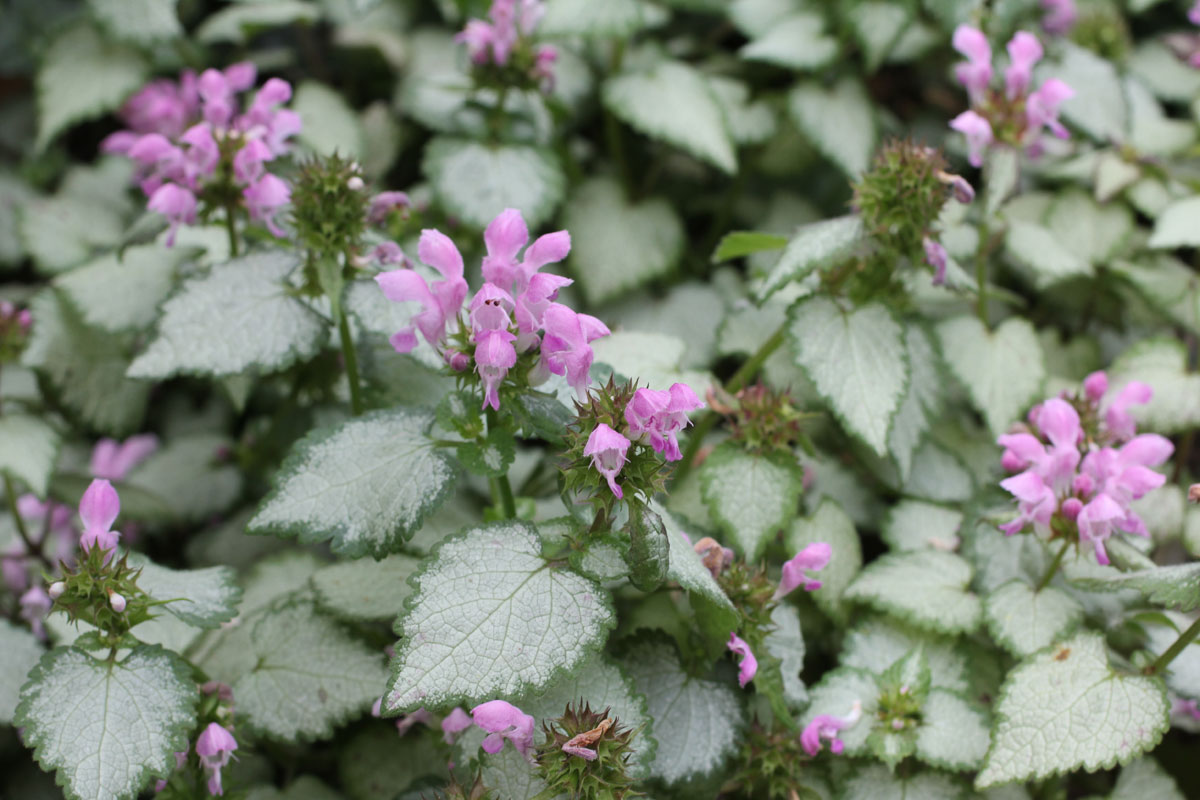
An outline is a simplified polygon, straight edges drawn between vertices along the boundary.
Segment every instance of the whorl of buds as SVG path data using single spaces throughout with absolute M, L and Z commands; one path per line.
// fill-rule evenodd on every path
M 548 796 L 563 796 L 596 800 L 617 800 L 637 796 L 629 771 L 633 740 L 638 732 L 621 724 L 608 707 L 599 712 L 592 711 L 589 704 L 581 702 L 568 705 L 560 718 L 543 723 L 544 743 L 538 748 L 537 761 L 541 777 L 553 791 L 547 791 Z

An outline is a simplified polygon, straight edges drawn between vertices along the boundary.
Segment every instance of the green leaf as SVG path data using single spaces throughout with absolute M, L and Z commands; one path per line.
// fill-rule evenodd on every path
M 542 691 L 524 696 L 516 705 L 539 721 L 538 727 L 562 716 L 569 703 L 578 708 L 585 702 L 596 712 L 609 708 L 609 715 L 622 727 L 641 729 L 633 739 L 632 745 L 634 768 L 630 771 L 637 777 L 645 777 L 653 760 L 656 744 L 653 734 L 653 720 L 648 712 L 646 699 L 636 690 L 632 681 L 621 668 L 602 657 L 597 656 L 586 663 L 575 673 L 556 682 Z
M 376 700 L 386 679 L 382 653 L 352 636 L 333 620 L 316 612 L 311 602 L 301 600 L 270 609 L 256 622 L 249 640 L 253 649 L 250 669 L 239 677 L 233 685 L 239 718 L 269 736 L 289 741 L 329 737 L 336 726 L 356 717 Z
M 365 135 L 362 124 L 354 111 L 339 92 L 321 83 L 313 81 L 303 81 L 296 89 L 290 106 L 301 118 L 302 128 L 298 136 L 299 142 L 317 156 L 326 156 L 336 153 L 342 156 L 356 160 L 361 159 L 365 151 Z
M 737 171 L 736 152 L 720 107 L 704 77 L 691 66 L 678 61 L 664 60 L 643 71 L 622 73 L 609 78 L 603 86 L 603 101 L 606 108 L 623 121 L 646 136 L 679 147 L 693 156 L 731 175 Z
M 174 519 L 186 522 L 197 522 L 228 510 L 236 501 L 242 491 L 242 473 L 235 464 L 221 458 L 221 453 L 231 448 L 231 442 L 220 435 L 194 434 L 170 441 L 130 472 L 124 484 L 143 490 L 167 505 Z
M 1037 71 L 1038 80 L 1042 74 L 1061 79 L 1074 89 L 1076 95 L 1062 105 L 1063 116 L 1094 139 L 1100 141 L 1125 141 L 1128 122 L 1128 110 L 1120 80 L 1112 62 L 1086 49 L 1066 40 L 1061 47 L 1058 65 L 1043 61 L 1043 68 Z
M 794 606 L 782 604 L 775 607 L 771 613 L 771 621 L 774 627 L 766 636 L 764 642 L 767 654 L 778 660 L 782 681 L 784 699 L 790 707 L 797 708 L 808 703 L 808 692 L 804 682 L 800 675 L 804 665 L 805 645 L 798 611 Z
M 607 592 L 582 576 L 546 563 L 540 556 L 540 540 L 531 526 L 510 522 L 469 529 L 443 542 L 412 580 L 415 592 L 395 626 L 400 637 L 383 706 L 392 711 L 410 711 L 421 706 L 437 707 L 470 703 L 541 690 L 582 662 L 601 645 L 616 621 Z
M 175 38 L 183 33 L 176 11 L 177 0 L 88 0 L 88 4 L 96 18 L 112 36 L 138 45 L 151 45 Z
M 787 242 L 787 246 L 758 292 L 759 303 L 764 301 L 784 286 L 802 279 L 815 270 L 828 270 L 850 257 L 866 239 L 861 219 L 856 214 L 819 221 L 799 228 Z
M 895 615 L 922 629 L 945 634 L 964 634 L 973 632 L 980 624 L 981 606 L 979 598 L 968 590 L 972 574 L 971 564 L 956 555 L 932 550 L 919 550 L 885 556 L 867 566 L 844 593 L 846 598 L 860 601 L 881 611 Z
M 286 280 L 300 262 L 293 254 L 280 250 L 254 253 L 213 267 L 209 274 L 190 279 L 164 304 L 154 340 L 129 367 L 128 377 L 161 379 L 179 374 L 214 376 L 274 372 L 315 355 L 326 342 L 329 326 L 320 316 L 292 294 Z
M 571 233 L 571 252 L 568 263 L 572 275 L 576 277 L 589 303 L 605 302 L 669 272 L 675 267 L 683 251 L 685 240 L 683 225 L 672 205 L 662 198 L 651 198 L 630 204 L 618 183 L 606 178 L 595 178 L 577 188 L 565 206 L 563 224 Z
M 0 725 L 8 725 L 12 723 L 20 692 L 28 674 L 40 660 L 44 652 L 43 647 L 29 630 L 17 627 L 6 620 L 0 620 Z
M 36 195 L 32 188 L 24 180 L 0 171 L 0 267 L 9 267 L 17 264 L 25 257 L 26 249 L 19 235 L 20 211 L 35 200 Z
M 1148 756 L 1131 762 L 1121 770 L 1109 800 L 1145 800 L 1150 797 L 1159 800 L 1186 800 L 1185 796 L 1179 789 L 1173 777 L 1152 758 Z
M 683 671 L 673 647 L 668 642 L 643 642 L 627 654 L 624 664 L 637 690 L 645 696 L 649 713 L 658 732 L 658 747 L 651 768 L 651 776 L 670 784 L 713 773 L 737 749 L 743 720 L 743 712 L 737 695 L 724 683 L 691 677 Z
M 862 47 L 868 72 L 875 72 L 892 51 L 896 44 L 906 33 L 912 20 L 912 9 L 886 2 L 865 2 L 854 7 L 851 16 L 855 34 Z
M 932 420 L 938 416 L 942 408 L 941 390 L 943 382 L 938 355 L 934 349 L 930 334 L 921 326 L 910 323 L 905 325 L 904 338 L 910 370 L 909 384 L 894 419 L 888 438 L 888 449 L 897 467 L 901 480 L 906 481 L 914 477 L 913 470 L 914 461 L 921 449 Z
M 154 601 L 168 601 L 156 609 L 164 610 L 186 623 L 203 628 L 214 628 L 233 619 L 237 613 L 243 591 L 237 585 L 233 569 L 228 567 L 214 567 L 192 570 L 175 570 L 157 565 L 139 554 L 130 554 L 129 565 L 141 570 L 136 585 Z
M 159 647 L 142 645 L 133 649 L 123 661 L 109 663 L 72 647 L 58 647 L 43 656 L 22 692 L 14 724 L 24 728 L 25 743 L 34 749 L 34 757 L 45 771 L 55 770 L 57 782 L 71 800 L 135 798 L 152 776 L 167 776 L 175 767 L 174 752 L 188 749 L 188 735 L 196 723 L 195 710 L 198 694 L 187 661 Z
M 87 199 L 60 192 L 57 196 L 30 200 L 19 209 L 18 223 L 19 237 L 41 273 L 49 274 L 59 273 L 84 262 L 98 250 L 115 246 L 119 243 L 124 226 L 122 215 L 111 208 L 99 206 Z
M 547 786 L 537 770 L 519 753 L 513 747 L 505 747 L 499 753 L 492 755 L 482 754 L 482 766 L 480 773 L 483 785 L 494 792 L 495 800 L 524 800 L 541 797 Z M 402 800 L 412 800 L 422 795 L 413 795 L 413 799 L 406 795 Z
M 934 689 L 921 706 L 922 722 L 917 728 L 916 755 L 918 759 L 932 765 L 955 771 L 977 770 L 986 755 L 989 744 L 989 728 L 986 716 L 968 704 L 963 698 L 944 690 Z
M 604 3 L 595 3 L 588 0 L 548 0 L 545 4 L 545 14 L 538 27 L 539 36 L 553 37 L 578 36 L 601 38 L 626 38 L 644 28 L 652 19 L 652 10 L 639 0 L 610 0 Z
M 962 800 L 963 787 L 949 775 L 933 772 L 923 772 L 910 777 L 897 776 L 883 764 L 868 764 L 854 771 L 844 785 L 845 797 L 860 800 Z
M 1027 405 L 1039 396 L 1045 375 L 1042 349 L 1032 325 L 1024 319 L 1017 317 L 1009 318 L 993 331 L 988 331 L 978 319 L 970 316 L 961 316 L 946 321 L 937 326 L 943 354 L 950 369 L 965 387 L 975 406 L 983 415 L 992 433 L 997 436 L 1006 431 L 1010 423 L 1019 418 Z
M 795 516 L 803 489 L 803 471 L 794 459 L 776 454 L 756 454 L 748 452 L 735 442 L 721 443 L 706 459 L 700 471 L 702 495 L 715 521 L 730 542 L 750 561 L 757 560 L 778 531 Z
M 1200 562 L 1157 567 L 1131 572 L 1122 572 L 1102 577 L 1071 577 L 1072 584 L 1086 590 L 1095 591 L 1117 591 L 1130 589 L 1138 591 L 1153 604 L 1186 612 L 1200 608 Z
M 45 422 L 36 417 L 10 413 L 0 417 L 0 473 L 27 486 L 42 499 L 46 496 L 60 445 L 60 435 Z
M 1195 224 L 1200 211 L 1200 196 L 1192 196 L 1174 202 L 1165 208 L 1155 221 L 1154 230 L 1148 242 L 1150 247 L 1160 249 L 1174 249 L 1182 247 L 1200 247 L 1200 227 Z
M 699 397 L 704 397 L 709 387 L 713 385 L 714 380 L 710 373 L 691 370 L 686 370 L 681 367 L 687 347 L 686 343 L 677 337 L 663 334 L 631 331 L 619 331 L 592 343 L 596 364 L 607 364 L 620 375 L 635 380 L 654 389 L 666 391 L 673 382 L 687 383 Z
M 953 639 L 912 630 L 886 617 L 872 616 L 860 622 L 846 635 L 839 659 L 841 666 L 856 668 L 878 676 L 894 663 L 916 648 L 922 648 L 930 669 L 931 686 L 961 693 L 969 691 L 967 660 L 956 648 Z
M 722 237 L 712 257 L 713 264 L 742 257 L 759 252 L 781 249 L 788 245 L 789 238 L 767 233 L 750 231 L 735 231 Z
M 1111 271 L 1130 282 L 1146 300 L 1178 323 L 1194 331 L 1200 331 L 1200 276 L 1174 256 L 1165 253 L 1141 258 L 1136 261 L 1116 261 L 1110 266 Z
M 1031 586 L 1020 580 L 1014 580 L 991 592 L 985 600 L 984 609 L 985 622 L 993 638 L 1018 658 L 1031 654 L 1051 644 L 1070 632 L 1083 618 L 1083 609 L 1073 597 L 1053 587 L 1047 587 L 1035 592 Z
M 417 780 L 426 777 L 445 778 L 445 767 L 430 736 L 411 735 L 398 738 L 396 728 L 388 721 L 379 721 L 351 737 L 341 748 L 338 760 L 338 776 L 347 796 L 356 800 L 377 800 L 384 797 L 395 798 Z M 516 752 L 514 748 L 508 747 L 505 752 Z
M 873 303 L 847 312 L 831 298 L 820 296 L 803 300 L 789 311 L 788 336 L 798 364 L 813 381 L 817 389 L 847 430 L 855 434 L 880 455 L 886 455 L 891 423 L 909 385 L 909 368 L 903 330 L 884 305 Z
M 65 408 L 76 414 L 89 426 L 113 436 L 125 436 L 139 429 L 143 418 L 150 386 L 146 382 L 130 380 L 126 376 L 129 360 L 127 339 L 85 325 L 78 311 L 60 291 L 48 288 L 35 296 L 31 303 L 31 312 L 37 321 L 22 357 L 22 363 L 45 375 Z
M 1161 680 L 1118 673 L 1109 666 L 1104 637 L 1087 631 L 1020 664 L 1007 675 L 996 709 L 998 718 L 987 759 L 975 782 L 978 789 L 1012 781 L 1038 780 L 1082 768 L 1092 772 L 1126 762 L 1157 745 L 1169 726 L 1167 697 Z
M 395 551 L 420 528 L 422 521 L 447 499 L 455 483 L 455 466 L 427 434 L 434 418 L 430 412 L 402 409 L 370 413 L 334 426 L 316 429 L 295 444 L 274 479 L 272 488 L 248 526 L 251 533 L 273 533 L 280 536 L 297 535 L 302 542 L 330 541 L 334 552 L 351 558 L 369 553 L 377 557 Z
M 121 257 L 112 252 L 55 278 L 54 285 L 64 292 L 80 313 L 81 320 L 85 325 L 112 333 L 141 330 L 149 327 L 157 318 L 159 305 L 169 294 L 175 279 L 175 270 L 188 254 L 187 249 L 180 247 L 169 250 L 156 244 L 127 248 Z
M 783 19 L 771 26 L 769 30 L 741 48 L 738 54 L 745 60 L 758 61 L 796 70 L 813 70 L 826 65 L 838 54 L 838 44 L 836 39 L 826 34 L 824 18 L 816 13 L 799 13 Z
M 1200 424 L 1200 376 L 1189 371 L 1187 351 L 1181 342 L 1171 338 L 1149 338 L 1137 342 L 1116 359 L 1109 370 L 1110 384 L 1117 391 L 1131 380 L 1140 380 L 1152 386 L 1155 392 L 1149 403 L 1131 408 L 1131 412 L 1140 425 L 1164 434 L 1183 432 Z
M 62 131 L 76 122 L 98 116 L 117 107 L 125 98 L 143 83 L 147 70 L 146 62 L 135 50 L 107 42 L 100 37 L 98 29 L 86 23 L 65 29 L 53 39 L 42 57 L 42 63 L 36 77 L 38 116 L 38 130 L 35 148 L 41 151 Z
M 1130 235 L 1134 227 L 1133 215 L 1126 205 L 1118 203 L 1112 203 L 1101 206 L 1088 194 L 1081 190 L 1072 190 L 1058 194 L 1048 213 L 1047 223 L 1058 244 L 1092 264 L 1106 264 Z
M 840 621 L 845 621 L 848 612 L 842 600 L 846 589 L 862 567 L 862 557 L 860 541 L 853 523 L 836 501 L 826 499 L 821 502 L 815 513 L 808 517 L 796 519 L 784 539 L 789 556 L 816 542 L 826 542 L 832 547 L 832 555 L 829 564 L 818 573 L 822 586 L 809 594 L 817 605 L 827 614 Z
M 819 83 L 808 83 L 795 87 L 789 96 L 789 109 L 793 119 L 802 132 L 820 152 L 833 162 L 850 177 L 856 179 L 868 166 L 876 145 L 876 128 L 871 100 L 860 82 L 856 78 L 845 77 L 827 91 Z
M 778 129 L 777 108 L 766 99 L 752 101 L 750 87 L 744 82 L 724 76 L 708 76 L 708 82 L 714 96 L 722 110 L 730 135 L 736 145 L 741 146 L 762 144 L 768 141 Z
M 825 673 L 817 684 L 809 689 L 811 701 L 801 720 L 801 726 L 807 726 L 819 715 L 844 717 L 851 713 L 855 703 L 860 703 L 862 713 L 858 722 L 841 730 L 837 736 L 844 742 L 846 754 L 852 756 L 869 755 L 867 740 L 878 722 L 876 713 L 878 709 L 879 689 L 876 677 L 864 671 L 843 666 Z
M 306 0 L 263 0 L 262 2 L 240 3 L 226 7 L 209 16 L 194 34 L 198 41 L 208 44 L 219 42 L 245 43 L 251 34 L 266 29 L 286 26 L 295 23 L 313 23 L 321 16 L 318 5 Z
M 516 443 L 512 434 L 502 428 L 490 430 L 483 440 L 470 440 L 455 447 L 457 458 L 466 469 L 474 474 L 487 477 L 506 475 L 516 455 Z
M 1005 237 L 1005 245 L 1008 255 L 1032 272 L 1037 287 L 1044 288 L 1059 282 L 1082 277 L 1093 277 L 1095 270 L 1082 254 L 1068 247 L 1068 243 L 1062 240 L 1053 232 L 1044 226 L 1019 220 L 1012 220 Z
M 715 609 L 726 625 L 726 635 L 737 623 L 737 612 L 732 603 L 694 550 L 682 527 L 675 517 L 656 502 L 652 502 L 649 507 L 660 516 L 666 529 L 669 548 L 667 580 L 675 582 L 688 592 L 694 603 L 698 597 L 711 609 Z
M 530 438 L 539 438 L 551 443 L 561 442 L 564 430 L 574 419 L 573 412 L 556 397 L 542 392 L 532 390 L 518 395 L 512 414 L 523 435 Z
M 958 540 L 958 532 L 963 520 L 961 512 L 943 506 L 916 500 L 904 500 L 890 510 L 881 530 L 881 536 L 893 550 L 900 551 L 932 549 L 944 549 Z
M 419 560 L 406 555 L 393 554 L 379 561 L 367 558 L 337 563 L 321 568 L 311 578 L 319 606 L 339 617 L 354 620 L 393 620 L 413 591 L 406 580 L 417 571 Z
M 1098 159 L 1095 172 L 1095 186 L 1094 190 L 1095 198 L 1102 203 L 1107 202 L 1138 181 L 1142 174 L 1141 168 L 1137 165 L 1126 161 L 1119 152 L 1112 150 L 1101 153 Z
M 552 149 L 520 145 L 490 145 L 466 139 L 438 136 L 426 146 L 422 169 L 431 184 L 437 200 L 445 209 L 466 224 L 481 229 L 506 208 L 515 208 L 521 211 L 531 229 L 536 229 L 548 220 L 563 198 L 566 179 Z

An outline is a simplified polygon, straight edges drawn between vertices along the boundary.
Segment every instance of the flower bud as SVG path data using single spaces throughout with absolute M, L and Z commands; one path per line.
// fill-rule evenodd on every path
M 118 593 L 112 592 L 110 595 L 110 604 L 114 611 L 118 613 L 122 613 L 125 611 L 127 604 L 126 599 Z
M 49 596 L 53 599 L 59 599 L 65 591 L 65 583 L 61 581 L 55 581 L 49 586 L 48 591 Z
M 1083 507 L 1082 501 L 1077 498 L 1072 497 L 1067 499 L 1062 503 L 1061 510 L 1064 516 L 1071 521 L 1075 521 L 1078 517 Z
M 347 180 L 347 187 L 354 191 L 361 191 L 365 185 L 361 177 L 353 176 Z

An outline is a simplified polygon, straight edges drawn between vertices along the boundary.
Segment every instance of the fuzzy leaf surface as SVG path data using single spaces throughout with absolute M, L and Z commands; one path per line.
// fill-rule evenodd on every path
M 318 570 L 311 579 L 320 606 L 341 618 L 371 620 L 391 620 L 397 615 L 412 592 L 407 580 L 418 569 L 419 561 L 409 555 L 393 554 L 379 561 L 369 558 L 362 558 L 329 565 Z
M 788 98 L 789 110 L 795 123 L 816 148 L 850 177 L 856 179 L 868 166 L 876 144 L 876 128 L 872 103 L 862 84 L 854 78 L 846 77 L 826 91 L 820 83 L 806 83 L 794 88 Z
M 38 417 L 19 414 L 11 414 L 0 417 L 0 473 L 27 486 L 40 497 L 45 498 L 60 446 L 60 436 L 52 427 Z
M 1109 665 L 1104 637 L 1087 631 L 1030 658 L 1008 673 L 996 708 L 997 718 L 987 759 L 975 782 L 978 789 L 1014 781 L 1037 780 L 1082 768 L 1091 771 L 1126 763 L 1156 745 L 1168 727 L 1168 704 L 1163 683 L 1158 679 L 1117 673 Z
M 330 541 L 334 551 L 349 558 L 370 554 L 380 557 L 399 548 L 449 495 L 457 477 L 452 463 L 427 435 L 434 416 L 426 411 L 401 409 L 371 413 L 331 427 L 317 429 L 295 444 L 276 477 L 274 487 L 248 525 L 250 532 L 298 536 L 302 542 Z
M 1188 612 L 1200 607 L 1200 563 L 1187 563 L 1129 572 L 1121 572 L 1105 576 L 1072 578 L 1070 583 L 1083 589 L 1093 591 L 1116 591 L 1131 589 L 1138 591 L 1153 604 Z
M 602 645 L 616 620 L 607 591 L 571 571 L 551 566 L 540 555 L 541 542 L 535 530 L 525 523 L 508 522 L 470 529 L 443 542 L 412 581 L 416 591 L 395 626 L 400 638 L 383 707 L 393 711 L 410 711 L 421 706 L 464 705 L 541 690 L 579 664 Z
M 131 651 L 122 661 L 110 664 L 74 647 L 58 647 L 42 657 L 21 694 L 15 724 L 24 728 L 26 743 L 34 749 L 34 757 L 45 771 L 56 770 L 56 781 L 71 800 L 110 800 L 135 797 L 152 776 L 165 776 L 176 767 L 173 753 L 188 748 L 187 736 L 195 724 L 195 707 L 199 696 L 186 661 L 161 647 L 142 645 Z
M 797 513 L 799 499 L 803 489 L 803 472 L 795 461 L 784 457 L 758 455 L 746 451 L 736 442 L 720 444 L 706 459 L 700 471 L 702 495 L 713 517 L 723 532 L 749 560 L 757 559 L 775 534 Z
M 817 573 L 822 586 L 809 594 L 821 610 L 839 620 L 845 619 L 847 611 L 843 603 L 844 593 L 862 567 L 861 543 L 853 522 L 836 501 L 825 499 L 811 516 L 795 520 L 784 538 L 789 556 L 798 552 L 808 545 L 817 542 L 827 542 L 833 550 L 829 564 Z
M 270 251 L 251 254 L 213 267 L 208 274 L 186 281 L 177 293 L 164 303 L 156 334 L 146 350 L 129 367 L 128 376 L 160 379 L 179 374 L 226 376 L 249 372 L 270 373 L 317 354 L 328 336 L 328 324 L 289 291 L 287 279 L 299 263 L 296 257 L 284 251 Z
M 984 602 L 984 616 L 987 627 L 993 638 L 1017 657 L 1027 656 L 1049 645 L 1071 629 L 1082 619 L 1083 609 L 1073 597 L 1053 587 L 1047 587 L 1037 592 L 1028 584 L 1020 580 L 1014 580 L 990 593 Z
M 880 455 L 886 455 L 891 424 L 909 384 L 909 365 L 902 329 L 885 306 L 873 303 L 847 312 L 829 297 L 814 297 L 794 306 L 789 313 L 788 335 L 797 363 L 813 381 L 821 395 L 848 430 L 858 436 Z
M 928 549 L 936 549 L 934 545 L 947 544 L 955 541 L 963 520 L 962 512 L 940 505 L 919 500 L 904 500 L 892 508 L 883 524 L 881 536 L 893 550 L 900 551 Z
M 233 569 L 229 567 L 214 567 L 190 570 L 176 570 L 158 565 L 139 555 L 130 557 L 130 566 L 142 569 L 136 584 L 155 601 L 172 601 L 158 607 L 188 624 L 203 628 L 214 628 L 233 619 L 237 613 L 242 594 Z
M 44 652 L 43 647 L 29 630 L 14 625 L 6 620 L 0 620 L 0 724 L 7 725 L 12 723 L 19 696 L 20 690 L 32 668 L 37 665 Z
M 863 241 L 865 236 L 861 218 L 855 215 L 849 215 L 808 224 L 798 229 L 786 243 L 786 247 L 758 292 L 758 300 L 762 302 L 789 283 L 800 280 L 815 270 L 829 269 L 850 256 Z M 722 241 L 722 249 L 729 238 L 736 234 L 732 234 Z M 769 242 L 783 237 L 770 237 Z
M 1043 352 L 1033 327 L 1028 321 L 1018 317 L 1011 318 L 989 332 L 976 317 L 960 316 L 939 324 L 938 333 L 947 365 L 966 388 L 976 408 L 981 412 L 994 436 L 1002 434 L 1012 422 L 1020 417 L 1026 405 L 1034 400 L 1041 388 L 1045 375 Z
M 947 634 L 970 633 L 978 627 L 981 616 L 981 604 L 979 598 L 968 590 L 972 574 L 971 565 L 959 556 L 939 551 L 921 550 L 889 555 L 871 563 L 846 590 L 845 598 L 858 600 L 887 613 L 893 614 L 925 630 Z
M 632 649 L 624 663 L 638 691 L 645 696 L 649 713 L 659 734 L 658 748 L 651 769 L 651 775 L 669 784 L 709 774 L 720 766 L 736 749 L 743 720 L 743 712 L 737 696 L 730 687 L 722 683 L 690 677 L 683 671 L 673 647 L 664 642 L 645 642 Z
M 481 229 L 506 208 L 515 208 L 521 211 L 531 229 L 539 228 L 549 218 L 562 199 L 566 181 L 559 162 L 550 149 L 521 145 L 490 146 L 480 142 L 450 137 L 437 137 L 427 145 L 422 166 L 438 200 L 446 209 L 467 224 Z

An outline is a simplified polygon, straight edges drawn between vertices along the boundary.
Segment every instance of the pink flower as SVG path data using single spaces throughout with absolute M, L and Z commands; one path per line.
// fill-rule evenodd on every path
M 1195 25 L 1200 26 L 1200 0 L 1197 0 L 1187 14 L 1188 19 Z
M 1058 121 L 1059 105 L 1075 96 L 1074 90 L 1061 80 L 1052 78 L 1044 82 L 1038 90 L 1029 95 L 1026 104 L 1026 117 L 1029 130 L 1036 134 L 1043 126 L 1048 128 L 1056 138 L 1065 139 L 1069 137 L 1069 131 Z
M 1085 394 L 1089 401 L 1097 403 L 1102 399 L 1107 392 L 1108 388 L 1108 381 L 1106 373 L 1102 371 L 1097 371 L 1088 375 L 1085 379 L 1083 383 Z
M 624 410 L 624 415 L 635 440 L 649 442 L 656 452 L 663 453 L 668 461 L 678 461 L 682 456 L 677 439 L 678 433 L 690 423 L 688 412 L 701 408 L 703 404 L 688 385 L 676 382 L 666 391 L 652 390 L 648 388 L 639 388 Z
M 801 735 L 801 743 L 804 750 L 811 756 L 816 756 L 821 749 L 821 740 L 830 740 L 830 750 L 835 754 L 843 753 L 844 743 L 836 737 L 840 731 L 857 723 L 861 716 L 861 702 L 855 701 L 849 714 L 843 718 L 824 714 L 816 716 L 804 729 Z
M 1019 30 L 1006 46 L 1011 62 L 1005 72 L 1006 95 L 1011 100 L 1026 93 L 1031 82 L 1033 66 L 1043 57 L 1043 49 L 1035 35 Z
M 1056 494 L 1036 471 L 1030 470 L 1000 481 L 1000 486 L 1013 495 L 1018 500 L 1019 516 L 1012 521 L 999 527 L 1008 536 L 1019 532 L 1032 522 L 1040 533 L 1048 531 L 1051 518 L 1058 507 Z
M 967 140 L 969 155 L 968 159 L 970 164 L 977 167 L 981 166 L 983 162 L 983 154 L 986 149 L 994 140 L 992 129 L 987 119 L 971 109 L 960 114 L 950 122 L 950 127 L 964 134 Z
M 948 257 L 947 251 L 941 243 L 930 237 L 924 237 L 923 242 L 926 262 L 934 268 L 933 285 L 942 285 L 945 281 Z
M 510 313 L 514 308 L 513 299 L 507 292 L 490 283 L 484 283 L 474 297 L 468 307 L 473 336 L 478 337 L 482 332 L 508 329 L 511 322 Z
M 102 551 L 111 551 L 116 547 L 119 536 L 118 532 L 111 530 L 112 525 L 119 514 L 120 508 L 119 496 L 108 480 L 95 478 L 82 496 L 79 507 L 79 514 L 85 528 L 80 540 L 80 545 L 87 552 L 94 546 L 99 546 Z
M 744 688 L 756 675 L 758 663 L 749 645 L 732 631 L 726 647 L 732 652 L 740 657 L 739 668 L 739 685 Z
M 606 480 L 613 494 L 619 499 L 623 498 L 622 488 L 616 483 L 615 478 L 627 461 L 627 453 L 631 443 L 628 439 L 606 424 L 600 423 L 591 433 L 584 449 L 584 456 L 591 456 L 593 466 Z
M 251 219 L 263 222 L 273 235 L 283 237 L 284 231 L 275 223 L 275 214 L 290 201 L 290 189 L 287 183 L 273 174 L 266 173 L 253 183 L 249 184 L 242 192 Z
M 1064 35 L 1070 32 L 1077 20 L 1077 11 L 1073 0 L 1041 0 L 1041 7 L 1047 11 L 1042 20 L 1043 28 L 1052 35 Z
M 453 744 L 457 735 L 469 728 L 473 723 L 471 717 L 461 707 L 456 707 L 441 721 L 441 727 L 443 731 L 443 737 L 446 744 Z
M 470 58 L 473 63 L 482 65 L 489 62 L 495 32 L 491 24 L 477 19 L 471 19 L 467 23 L 465 28 L 453 38 L 455 42 L 465 44 Z
M 494 410 L 499 410 L 499 387 L 507 373 L 516 363 L 517 355 L 513 346 L 516 336 L 507 330 L 487 330 L 481 332 L 477 339 L 474 357 L 477 371 L 483 381 L 484 387 L 484 407 L 491 406 Z
M 397 719 L 395 724 L 397 729 L 398 735 L 402 737 L 413 727 L 418 724 L 430 725 L 433 721 L 433 716 L 426 708 L 420 708 L 413 712 Z
M 603 323 L 591 316 L 577 313 L 564 305 L 553 303 L 542 312 L 545 331 L 541 347 L 542 365 L 551 373 L 566 376 L 569 383 L 581 399 L 586 396 L 594 354 L 589 344 L 593 340 L 611 333 Z
M 555 83 L 554 66 L 558 58 L 558 49 L 552 45 L 539 45 L 535 51 L 534 65 L 529 76 L 539 83 L 542 92 L 549 92 L 553 90 Z
M 504 700 L 492 700 L 476 706 L 471 712 L 475 724 L 489 733 L 482 743 L 483 750 L 490 754 L 498 753 L 503 747 L 505 738 L 512 742 L 517 751 L 528 758 L 533 742 L 534 718 Z
M 570 237 L 567 231 L 559 231 L 541 236 L 526 250 L 523 261 L 517 262 L 517 255 L 529 240 L 528 228 L 520 212 L 510 207 L 502 212 L 489 223 L 483 234 L 487 253 L 482 262 L 482 273 L 485 281 L 492 283 L 516 296 L 524 292 L 532 276 L 546 264 L 559 262 L 566 257 L 570 250 Z
M 110 438 L 101 439 L 93 449 L 90 462 L 90 470 L 94 477 L 115 481 L 123 480 L 130 471 L 154 452 L 158 446 L 158 438 L 152 434 L 141 434 L 129 438 L 121 444 Z
M 1111 436 L 1117 441 L 1123 441 L 1133 438 L 1136 432 L 1136 423 L 1129 411 L 1129 406 L 1147 404 L 1153 397 L 1153 388 L 1146 384 L 1138 381 L 1131 381 L 1121 389 L 1104 410 L 1105 422 Z
M 412 317 L 412 324 L 395 333 L 390 340 L 396 351 L 404 353 L 410 352 L 416 345 L 415 328 L 431 344 L 438 348 L 446 335 L 448 323 L 457 319 L 468 288 L 463 275 L 463 263 L 461 255 L 451 240 L 439 231 L 427 229 L 422 232 L 418 247 L 418 255 L 421 261 L 433 267 L 443 276 L 443 280 L 428 285 L 424 278 L 411 269 L 394 270 L 375 276 L 385 296 L 393 302 L 419 302 L 423 309 Z
M 197 187 L 199 177 L 212 176 L 220 160 L 220 148 L 213 137 L 211 128 L 206 122 L 190 127 L 180 138 L 180 142 L 188 146 L 184 166 L 184 172 L 181 181 L 190 187 Z
M 537 332 L 543 329 L 543 319 L 546 309 L 557 300 L 559 289 L 573 283 L 571 279 L 548 273 L 535 273 L 530 278 L 526 289 L 517 297 L 515 307 L 515 316 L 518 327 L 518 339 L 517 348 L 523 352 L 530 349 L 539 343 Z
M 193 193 L 175 184 L 165 182 L 151 195 L 147 204 L 147 208 L 166 217 L 169 223 L 169 231 L 166 243 L 168 247 L 173 246 L 178 228 L 183 223 L 191 224 L 195 222 L 197 214 L 197 201 Z
M 991 51 L 990 45 L 985 34 L 978 29 L 962 24 L 954 32 L 952 42 L 954 48 L 969 60 L 957 65 L 955 70 L 957 79 L 967 89 L 973 103 L 983 99 L 992 78 Z
M 211 722 L 202 732 L 196 741 L 195 750 L 203 768 L 209 771 L 208 790 L 211 795 L 222 795 L 221 770 L 227 765 L 232 754 L 238 747 L 236 740 L 228 730 L 216 722 Z
M 388 265 L 399 264 L 407 267 L 411 267 L 411 263 L 398 244 L 392 241 L 384 241 L 375 247 L 371 254 L 370 259 L 375 262 L 381 265 Z
M 822 582 L 806 574 L 805 570 L 823 570 L 831 560 L 832 552 L 831 546 L 824 542 L 814 542 L 804 548 L 783 565 L 781 580 L 772 599 L 777 601 L 802 585 L 806 591 L 814 591 L 821 588 Z
M 245 143 L 234 157 L 233 162 L 234 175 L 238 181 L 247 184 L 253 183 L 263 176 L 265 170 L 264 163 L 273 159 L 273 155 L 265 143 L 257 138 Z

